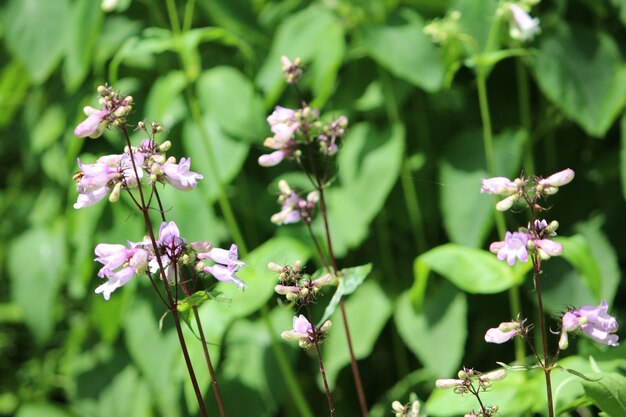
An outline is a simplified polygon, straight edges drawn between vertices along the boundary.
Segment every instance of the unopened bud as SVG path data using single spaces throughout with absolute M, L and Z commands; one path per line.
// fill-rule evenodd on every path
M 506 211 L 510 209 L 513 205 L 519 198 L 519 194 L 513 194 L 500 201 L 496 204 L 496 210 L 499 211 Z
M 108 94 L 108 88 L 106 87 L 107 86 L 101 85 L 97 87 L 97 91 L 99 95 L 104 96 Z
M 283 194 L 290 194 L 293 192 L 291 188 L 289 187 L 288 183 L 284 180 L 280 180 L 278 184 L 279 189 L 282 195 Z
M 310 293 L 308 288 L 302 288 L 299 293 L 302 298 L 307 297 L 309 294 Z
M 505 369 L 500 369 L 495 371 L 494 371 L 481 375 L 480 378 L 481 381 L 499 381 L 505 378 L 507 373 Z
M 466 371 L 464 370 L 460 370 L 457 375 L 459 379 L 461 379 L 463 380 L 468 378 L 468 375 Z
M 126 96 L 124 100 L 124 103 L 129 106 L 132 105 L 133 101 L 134 101 L 133 97 L 129 95 L 130 96 Z
M 559 226 L 559 222 L 555 220 L 549 223 L 550 224 L 546 227 L 546 231 L 550 234 L 554 233 L 558 228 Z
M 108 198 L 111 203 L 117 202 L 119 200 L 121 191 L 122 184 L 123 183 L 120 182 L 116 183 Z
M 566 330 L 564 329 L 562 329 L 558 345 L 560 350 L 564 350 L 568 348 L 569 344 L 568 339 L 568 335 Z
M 506 333 L 506 332 L 510 332 L 510 331 L 519 329 L 522 325 L 518 322 L 513 321 L 511 322 L 505 322 L 501 323 L 498 327 L 499 330 Z
M 326 320 L 321 327 L 320 330 L 323 333 L 327 333 L 330 329 L 332 327 L 332 323 L 330 320 Z
M 298 299 L 298 295 L 293 293 L 287 293 L 285 296 L 288 301 L 296 301 Z
M 300 260 L 296 260 L 293 265 L 292 268 L 294 272 L 298 272 L 301 271 L 302 267 L 302 262 Z
M 400 413 L 404 411 L 404 407 L 403 404 L 396 400 L 397 401 L 393 401 L 391 405 L 393 411 L 398 412 Z
M 283 269 L 283 267 L 273 262 L 269 262 L 267 266 L 269 270 L 270 270 L 276 273 L 282 273 Z M 282 279 L 282 276 L 281 277 Z
M 170 149 L 172 145 L 171 141 L 167 140 L 166 140 L 158 147 L 159 152 L 166 152 Z
M 115 117 L 122 117 L 127 115 L 129 111 L 129 107 L 125 106 L 121 106 L 116 109 L 113 114 L 114 114 Z
M 461 379 L 438 379 L 435 384 L 437 388 L 448 388 L 459 387 L 464 385 L 464 381 Z
M 145 130 L 145 123 L 143 121 L 139 121 L 137 125 L 137 128 L 140 130 Z

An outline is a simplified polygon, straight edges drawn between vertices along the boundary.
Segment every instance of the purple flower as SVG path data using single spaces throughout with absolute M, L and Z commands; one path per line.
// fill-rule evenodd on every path
M 107 109 L 101 110 L 88 106 L 86 106 L 83 111 L 88 117 L 75 128 L 74 134 L 78 137 L 87 137 L 96 138 L 101 136 L 108 124 L 107 118 L 111 111 Z
M 296 116 L 297 111 L 279 106 L 276 106 L 274 111 L 267 119 L 267 120 L 274 135 L 273 139 L 277 142 L 284 143 L 293 137 L 300 125 L 300 123 Z
M 509 196 L 518 192 L 519 188 L 518 184 L 504 177 L 495 177 L 487 179 L 482 179 L 481 193 L 493 194 L 494 195 Z
M 282 332 L 281 337 L 287 340 L 296 340 L 307 339 L 312 331 L 312 324 L 308 321 L 304 315 L 300 315 L 298 316 L 294 316 L 292 325 L 294 329 Z
M 281 192 L 278 200 L 281 205 L 281 211 L 271 216 L 271 221 L 278 225 L 294 223 L 302 220 L 310 224 L 313 210 L 319 199 L 319 194 L 315 191 L 308 194 L 306 200 L 302 198 L 294 191 L 290 188 L 286 181 L 280 180 L 278 185 Z
M 97 293 L 102 293 L 106 300 L 110 299 L 110 294 L 116 289 L 126 284 L 134 275 L 144 272 L 148 264 L 148 252 L 143 249 L 135 247 L 127 248 L 126 246 L 118 244 L 98 244 L 95 249 L 96 261 L 104 264 L 98 273 L 99 278 L 108 278 L 107 282 L 99 286 L 95 291 Z
M 241 289 L 245 287 L 245 283 L 240 278 L 236 276 L 236 272 L 246 264 L 238 259 L 238 250 L 236 245 L 232 244 L 229 250 L 218 248 L 213 248 L 207 252 L 197 254 L 197 259 L 210 259 L 217 263 L 211 266 L 206 266 L 203 268 L 204 272 L 211 274 L 216 280 L 224 282 L 231 282 Z
M 516 232 L 506 232 L 505 239 L 504 241 L 495 242 L 490 245 L 490 252 L 497 254 L 497 258 L 501 260 L 506 260 L 509 265 L 513 266 L 518 258 L 522 262 L 527 262 L 528 258 L 528 252 L 526 247 L 529 237 L 528 233 Z
M 538 180 L 537 183 L 538 189 L 545 194 L 551 195 L 556 193 L 558 190 L 558 188 L 571 182 L 574 178 L 575 174 L 573 170 L 568 168 L 551 175 L 547 178 Z
M 563 338 L 563 333 L 572 332 L 580 329 L 584 333 L 597 342 L 611 346 L 619 346 L 618 337 L 615 333 L 618 329 L 618 324 L 615 318 L 607 314 L 608 306 L 607 302 L 603 300 L 598 307 L 592 306 L 583 306 L 577 309 L 566 312 L 563 316 L 562 321 L 562 340 Z M 565 347 L 567 347 L 567 343 L 565 338 Z
M 497 328 L 491 328 L 486 332 L 485 337 L 485 341 L 489 343 L 493 343 L 500 344 L 504 343 L 510 340 L 518 334 L 521 328 L 521 323 L 514 321 L 510 322 L 504 322 L 500 324 Z
M 189 170 L 191 159 L 189 158 L 181 158 L 179 164 L 176 164 L 174 158 L 169 158 L 162 166 L 165 181 L 179 190 L 186 191 L 190 190 L 196 187 L 196 180 L 203 179 L 202 175 Z
M 265 167 L 269 167 L 278 165 L 287 155 L 286 151 L 281 150 L 277 150 L 269 154 L 265 154 L 260 156 L 258 160 L 259 165 Z
M 553 256 L 557 256 L 561 255 L 563 251 L 563 247 L 560 243 L 553 241 L 549 239 L 540 239 L 533 241 L 537 248 L 538 252 L 542 259 L 547 259 Z
M 174 221 L 168 222 L 162 222 L 159 231 L 159 240 L 156 242 L 159 246 L 164 248 L 167 255 L 171 260 L 175 260 L 180 257 L 184 248 L 186 241 L 180 237 L 180 231 Z

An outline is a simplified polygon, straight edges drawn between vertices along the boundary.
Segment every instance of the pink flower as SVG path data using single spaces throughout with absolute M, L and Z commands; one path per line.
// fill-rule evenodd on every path
M 561 255 L 563 251 L 563 247 L 560 243 L 553 241 L 549 239 L 541 239 L 533 241 L 537 248 L 540 255 L 543 259 L 548 259 L 549 257 Z
M 107 282 L 99 286 L 95 291 L 97 293 L 102 293 L 106 300 L 110 299 L 110 294 L 116 289 L 126 284 L 134 275 L 144 272 L 148 264 L 148 252 L 143 249 L 135 247 L 127 248 L 126 246 L 118 244 L 98 244 L 95 249 L 96 261 L 104 264 L 98 273 L 99 278 L 108 278 Z
M 258 158 L 258 162 L 260 166 L 267 167 L 275 166 L 279 164 L 287 155 L 285 151 L 281 150 L 277 150 L 269 154 L 262 155 Z
M 210 274 L 217 280 L 223 282 L 231 282 L 235 284 L 238 288 L 242 289 L 245 287 L 245 283 L 239 278 L 235 274 L 236 270 L 234 268 L 225 266 L 224 265 L 216 264 L 216 265 L 204 267 L 203 271 Z
M 238 259 L 238 249 L 236 245 L 232 244 L 229 250 L 218 248 L 213 248 L 207 252 L 197 254 L 197 259 L 210 259 L 217 263 L 215 265 L 203 267 L 204 272 L 211 274 L 216 280 L 224 282 L 231 282 L 241 289 L 245 287 L 245 283 L 240 278 L 236 276 L 236 272 L 246 264 Z
M 481 193 L 493 194 L 494 195 L 509 196 L 518 192 L 519 188 L 518 184 L 504 177 L 495 177 L 487 179 L 482 179 Z
M 271 129 L 274 134 L 274 139 L 276 142 L 283 143 L 292 138 L 299 127 L 300 123 L 296 117 L 296 111 L 294 110 L 278 106 L 276 106 L 274 111 L 267 119 Z
M 179 230 L 175 222 L 171 221 L 170 223 L 162 222 L 159 231 L 159 239 L 157 243 L 160 247 L 164 248 L 167 255 L 171 260 L 175 260 L 181 255 L 185 245 L 185 240 L 181 238 Z
M 615 318 L 607 314 L 608 306 L 607 302 L 603 300 L 598 307 L 592 306 L 583 306 L 577 309 L 566 312 L 563 316 L 562 321 L 562 332 L 572 332 L 580 329 L 584 333 L 597 342 L 611 346 L 619 346 L 618 337 L 615 333 L 618 329 L 618 324 Z
M 100 110 L 86 105 L 84 112 L 88 117 L 75 128 L 74 134 L 78 137 L 87 137 L 96 138 L 101 136 L 108 124 L 107 118 L 110 113 L 109 109 Z
M 537 183 L 538 188 L 544 193 L 550 195 L 555 194 L 558 190 L 558 188 L 571 182 L 575 175 L 574 171 L 568 168 L 551 175 L 544 179 L 540 179 Z
M 167 162 L 161 166 L 164 173 L 164 178 L 166 182 L 178 189 L 184 191 L 190 190 L 196 187 L 196 180 L 204 179 L 202 175 L 189 170 L 191 159 L 189 158 L 181 158 L 179 164 L 174 163 L 174 158 L 170 158 Z
M 281 337 L 287 340 L 296 340 L 307 339 L 312 331 L 312 324 L 308 321 L 304 315 L 300 315 L 298 316 L 294 316 L 293 321 L 293 328 L 294 329 L 282 332 Z
M 495 242 L 490 245 L 490 252 L 497 254 L 497 258 L 501 260 L 506 260 L 509 265 L 513 266 L 518 258 L 522 262 L 527 262 L 528 258 L 528 252 L 526 247 L 529 237 L 528 233 L 516 232 L 506 232 L 505 239 L 504 241 Z
M 491 328 L 486 332 L 485 337 L 485 341 L 489 343 L 493 343 L 500 344 L 506 342 L 510 340 L 518 334 L 521 328 L 521 323 L 514 321 L 510 322 L 504 322 L 500 324 L 497 328 Z
M 281 203 L 281 211 L 271 216 L 271 221 L 276 224 L 279 225 L 295 223 L 301 220 L 310 223 L 313 211 L 319 199 L 319 194 L 315 191 L 308 194 L 306 200 L 302 198 L 294 191 L 290 188 L 286 181 L 282 180 L 278 183 L 281 194 L 279 198 L 279 203 Z

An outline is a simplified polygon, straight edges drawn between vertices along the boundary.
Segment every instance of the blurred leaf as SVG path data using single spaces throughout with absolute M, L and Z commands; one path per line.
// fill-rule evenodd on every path
M 446 281 L 439 283 L 434 290 L 426 299 L 419 315 L 413 309 L 409 291 L 405 292 L 398 298 L 394 317 L 395 325 L 404 343 L 413 353 L 433 376 L 451 375 L 458 370 L 465 351 L 465 344 L 467 336 L 467 303 L 465 294 L 459 291 Z M 424 343 L 425 339 L 429 343 Z
M 382 208 L 388 195 L 399 176 L 404 148 L 404 128 L 400 125 L 393 125 L 391 129 L 381 132 L 375 130 L 372 126 L 362 123 L 352 127 L 338 156 L 337 163 L 340 168 L 339 173 L 340 184 L 328 189 L 327 194 L 330 226 L 332 230 L 333 245 L 336 256 L 341 257 L 351 248 L 358 246 L 369 234 L 369 224 Z
M 151 398 L 149 390 L 145 382 L 141 378 L 135 368 L 129 365 L 121 372 L 116 375 L 108 384 L 106 388 L 101 394 L 99 400 L 100 417 L 113 416 L 127 416 L 148 417 L 152 415 L 151 404 Z
M 345 302 L 345 306 L 354 350 L 354 354 L 357 359 L 362 359 L 369 356 L 372 351 L 381 331 L 392 313 L 392 306 L 384 292 L 375 281 L 371 280 L 361 286 L 359 290 Z M 350 363 L 350 357 L 348 352 L 345 331 L 342 327 L 341 322 L 340 312 L 336 312 L 332 317 L 333 327 L 325 344 L 321 347 L 328 383 L 331 391 L 335 385 L 339 372 Z M 321 378 L 318 378 L 318 383 L 321 383 Z
M 252 83 L 236 69 L 231 67 L 221 66 L 203 72 L 197 83 L 197 93 L 204 112 L 210 114 L 224 132 L 230 136 L 250 143 L 262 140 L 267 133 L 262 103 L 255 91 Z
M 212 202 L 217 198 L 219 191 L 219 184 L 226 185 L 240 172 L 249 150 L 246 144 L 234 139 L 222 131 L 217 123 L 209 113 L 202 118 L 203 128 L 207 135 L 207 141 L 196 124 L 187 119 L 183 130 L 183 143 L 186 153 L 194 156 L 192 169 L 205 177 L 200 183 L 199 188 L 207 201 Z M 211 163 L 216 163 L 215 171 L 211 169 Z M 214 177 L 214 171 L 220 175 L 219 180 Z
M 30 83 L 29 77 L 22 64 L 16 60 L 12 60 L 4 64 L 0 74 L 0 128 L 4 127 L 12 121 L 15 113 L 23 104 L 24 99 Z
M 371 271 L 372 267 L 371 263 L 356 267 L 346 268 L 342 269 L 339 278 L 339 284 L 332 298 L 326 308 L 323 316 L 317 326 L 319 327 L 332 315 L 339 304 L 343 296 L 351 294 L 360 286 Z
M 94 71 L 99 72 L 101 68 L 105 68 L 107 62 L 118 50 L 127 39 L 134 37 L 141 29 L 141 22 L 136 20 L 132 20 L 125 16 L 107 16 L 102 27 L 101 33 L 94 51 Z M 102 78 L 107 78 L 105 74 L 101 73 L 98 75 Z M 108 82 L 114 82 L 114 79 L 109 79 Z
M 396 76 L 412 84 L 429 92 L 435 92 L 442 87 L 444 75 L 444 69 L 438 52 L 431 40 L 423 31 L 424 21 L 417 13 L 405 8 L 402 13 L 407 23 L 402 25 L 392 26 L 366 27 L 364 35 L 365 46 L 372 58 Z
M 615 249 L 602 231 L 604 220 L 601 216 L 597 216 L 583 223 L 577 223 L 575 228 L 577 232 L 583 236 L 588 245 L 588 248 L 593 258 L 599 269 L 599 276 L 601 280 L 601 284 L 600 299 L 612 304 L 616 294 L 621 278 L 617 255 Z
M 609 36 L 580 28 L 562 26 L 554 33 L 543 37 L 534 64 L 534 74 L 543 93 L 569 117 L 575 121 L 590 135 L 599 137 L 604 135 L 626 104 L 626 68 L 617 45 Z
M 151 27 L 144 29 L 140 35 L 127 38 L 123 44 L 117 50 L 109 66 L 109 81 L 114 84 L 118 82 L 119 67 L 124 64 L 134 68 L 149 69 L 153 68 L 156 64 L 156 57 L 161 54 L 168 51 L 177 51 L 176 41 L 172 33 L 169 29 Z
M 69 0 L 57 0 L 53 1 L 41 0 L 10 0 L 5 10 L 3 22 L 5 30 L 5 39 L 7 47 L 15 57 L 19 59 L 25 66 L 35 83 L 40 84 L 47 79 L 58 63 L 66 43 L 68 41 L 66 32 L 59 29 L 67 26 L 69 19 Z
M 182 356 L 172 321 L 171 314 L 166 321 L 164 332 L 159 332 L 158 325 L 158 320 L 152 312 L 149 304 L 139 298 L 135 298 L 133 305 L 126 311 L 124 326 L 125 342 L 132 359 L 144 376 L 150 388 L 152 394 L 162 414 L 174 417 L 181 415 L 179 404 L 180 386 L 182 374 L 173 372 L 173 364 L 175 359 Z
M 601 410 L 607 413 L 611 416 L 622 416 L 626 415 L 626 377 L 617 373 L 606 373 L 601 376 L 600 381 L 592 382 L 582 381 L 585 392 Z
M 187 84 L 184 74 L 180 71 L 171 71 L 160 77 L 151 85 L 150 90 L 145 106 L 145 121 L 151 120 L 158 121 L 167 129 L 171 129 L 181 120 L 187 116 L 187 111 L 182 94 Z
M 274 104 L 285 86 L 285 82 L 282 74 L 280 58 L 284 55 L 293 60 L 299 56 L 307 69 L 304 81 L 310 80 L 315 99 L 310 103 L 314 107 L 323 107 L 333 91 L 338 71 L 344 55 L 345 44 L 343 27 L 338 17 L 319 5 L 313 4 L 307 8 L 286 18 L 277 29 L 269 55 L 265 62 L 258 72 L 256 83 L 264 91 L 267 96 L 265 103 L 266 107 Z
M 369 417 L 389 417 L 390 405 L 392 402 L 401 398 L 407 398 L 407 394 L 413 390 L 414 390 L 416 385 L 429 382 L 431 377 L 425 369 L 418 369 L 405 376 L 386 392 L 383 399 L 379 400 L 371 409 L 369 413 Z
M 485 50 L 490 31 L 491 31 L 496 14 L 498 3 L 494 0 L 475 0 L 471 1 L 459 0 L 453 0 L 449 10 L 455 10 L 460 12 L 460 19 L 459 23 L 461 32 L 470 37 L 469 43 L 472 55 L 474 53 L 490 52 Z M 493 44 L 492 48 L 497 50 L 497 45 Z
M 496 199 L 491 196 L 480 193 L 481 179 L 488 177 L 484 156 L 482 134 L 476 130 L 468 130 L 450 142 L 446 148 L 443 161 L 440 166 L 440 179 L 443 185 L 441 189 L 441 207 L 443 215 L 443 223 L 450 240 L 461 245 L 476 247 L 482 246 L 493 224 Z M 497 136 L 494 141 L 494 151 L 496 163 L 496 175 L 512 177 L 519 174 L 524 134 L 522 130 L 516 131 L 506 131 Z
M 76 0 L 72 6 L 70 20 L 68 27 L 65 55 L 66 56 L 63 67 L 63 77 L 66 88 L 69 92 L 73 92 L 82 84 L 90 69 L 91 58 L 95 50 L 94 46 L 96 44 L 102 23 L 103 15 L 100 2 L 89 0 Z
M 46 150 L 55 142 L 60 139 L 66 127 L 65 111 L 60 105 L 51 105 L 46 110 L 38 121 L 33 130 L 31 138 L 31 147 L 33 152 L 37 154 L 41 153 Z
M 56 318 L 55 311 L 57 296 L 64 277 L 66 266 L 66 249 L 64 232 L 61 224 L 57 223 L 54 227 L 31 229 L 12 240 L 8 253 L 8 269 L 11 286 L 12 298 L 17 305 L 21 307 L 27 325 L 34 335 L 37 342 L 43 344 L 52 334 Z
M 564 246 L 562 257 L 575 267 L 587 287 L 596 299 L 599 299 L 602 285 L 602 280 L 600 268 L 592 255 L 589 247 L 585 239 L 580 235 L 576 235 L 569 237 L 559 237 L 555 239 Z
M 416 284 L 423 281 L 428 273 L 432 270 L 447 279 L 463 291 L 474 294 L 492 294 L 504 291 L 519 283 L 519 273 L 505 262 L 498 260 L 495 255 L 485 251 L 449 243 L 437 247 L 417 257 L 414 263 L 414 276 Z M 423 299 L 423 295 L 412 291 L 412 298 L 417 308 Z M 522 266 L 517 268 L 528 268 L 528 266 Z
M 20 406 L 17 413 L 15 417 L 72 417 L 72 415 L 66 411 L 58 407 L 51 404 L 37 403 L 28 403 Z

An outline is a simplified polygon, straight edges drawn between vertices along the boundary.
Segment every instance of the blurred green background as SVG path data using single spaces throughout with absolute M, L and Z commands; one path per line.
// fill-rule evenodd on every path
M 188 240 L 208 240 L 223 246 L 236 240 L 249 266 L 241 275 L 251 286 L 243 293 L 225 288 L 231 303 L 206 303 L 201 311 L 227 410 L 230 416 L 307 416 L 328 414 L 313 358 L 276 337 L 290 327 L 292 312 L 273 295 L 274 277 L 264 268 L 268 261 L 288 263 L 314 255 L 304 226 L 275 227 L 268 219 L 277 211 L 277 178 L 305 185 L 293 162 L 268 169 L 256 165 L 270 131 L 264 119 L 276 105 L 298 107 L 297 95 L 282 80 L 279 56 L 301 57 L 307 68 L 302 84 L 306 99 L 329 115 L 348 115 L 351 129 L 336 160 L 337 181 L 329 191 L 330 223 L 341 268 L 373 262 L 373 273 L 346 303 L 371 417 L 388 416 L 390 400 L 406 401 L 411 390 L 427 401 L 429 415 L 460 415 L 475 404 L 432 393 L 436 377 L 452 377 L 462 365 L 486 371 L 513 359 L 513 346 L 486 346 L 483 331 L 511 318 L 509 288 L 518 288 L 525 317 L 535 322 L 533 284 L 522 280 L 523 266 L 513 270 L 485 251 L 491 241 L 503 239 L 494 226 L 494 198 L 479 194 L 480 179 L 488 176 L 547 175 L 568 167 L 577 171 L 575 180 L 548 201 L 547 220 L 558 219 L 566 256 L 546 262 L 543 274 L 548 315 L 554 317 L 571 306 L 609 301 L 611 313 L 623 319 L 626 311 L 621 269 L 626 259 L 625 209 L 626 173 L 626 61 L 626 2 L 618 0 L 543 1 L 532 10 L 541 22 L 541 34 L 524 46 L 510 40 L 506 16 L 488 39 L 499 3 L 495 1 L 363 0 L 118 0 L 107 13 L 96 0 L 4 0 L 0 10 L 0 415 L 26 417 L 183 416 L 199 414 L 169 316 L 160 332 L 157 324 L 164 312 L 145 279 L 136 279 L 105 301 L 93 291 L 99 285 L 93 249 L 98 242 L 119 243 L 143 238 L 142 219 L 125 200 L 74 211 L 76 158 L 92 163 L 98 155 L 122 152 L 121 137 L 113 129 L 96 141 L 74 138 L 73 129 L 83 118 L 82 107 L 96 104 L 95 87 L 106 82 L 136 100 L 130 122 L 160 120 L 173 144 L 172 155 L 192 157 L 192 168 L 206 177 L 192 193 L 163 192 L 168 214 Z M 323 350 L 339 416 L 359 416 L 342 327 L 337 323 Z M 513 375 L 491 394 L 505 416 L 542 411 L 541 377 Z M 565 364 L 582 372 L 595 370 L 586 359 L 592 354 L 602 370 L 624 369 L 624 348 L 602 349 L 579 337 L 563 355 Z M 461 11 L 458 29 L 475 49 L 452 43 L 440 49 L 423 31 L 425 23 L 452 10 Z M 477 56 L 488 60 L 484 72 L 495 144 L 492 173 L 488 173 L 478 95 Z M 585 394 L 579 380 L 562 373 L 556 379 L 558 405 L 567 414 L 572 402 Z M 209 410 L 216 413 L 199 346 L 191 332 L 187 332 Z M 297 378 L 304 401 L 295 400 L 277 363 L 281 351 Z M 505 214 L 508 231 L 526 224 L 525 212 Z M 224 220 L 230 207 L 241 236 Z M 311 274 L 318 266 L 313 258 L 306 268 Z M 319 315 L 331 295 L 318 301 Z

